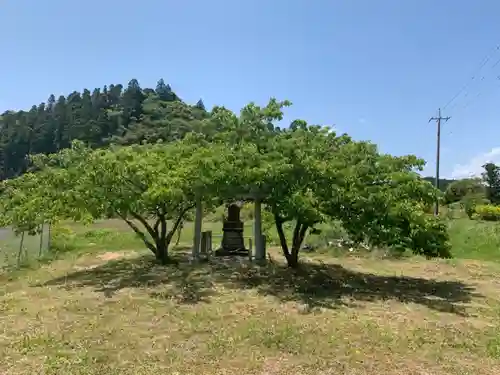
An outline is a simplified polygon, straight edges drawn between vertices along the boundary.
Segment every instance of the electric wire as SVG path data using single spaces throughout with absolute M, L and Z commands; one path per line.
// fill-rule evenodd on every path
M 463 92 L 468 90 L 473 83 L 477 82 L 477 77 L 481 71 L 488 63 L 500 49 L 500 45 L 498 45 L 493 48 L 493 50 L 486 55 L 481 61 L 478 67 L 474 70 L 472 75 L 469 79 L 451 98 L 442 108 L 443 110 L 448 108 Z M 500 62 L 500 58 L 493 64 L 492 68 L 496 67 Z M 479 80 L 482 81 L 483 79 Z

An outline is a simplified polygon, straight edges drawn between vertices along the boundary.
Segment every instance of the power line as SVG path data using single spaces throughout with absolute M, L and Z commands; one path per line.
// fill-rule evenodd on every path
M 439 183 L 440 161 L 440 152 L 441 130 L 441 122 L 442 120 L 447 121 L 452 117 L 442 117 L 441 114 L 441 108 L 439 108 L 438 113 L 438 117 L 431 117 L 428 122 L 435 121 L 437 122 L 437 137 L 436 160 L 436 165 L 435 186 L 438 190 L 439 188 Z M 435 215 L 437 216 L 439 213 L 439 204 L 438 200 L 436 200 L 435 207 Z
M 468 101 L 463 104 L 463 105 L 458 107 L 458 109 L 456 106 L 453 108 L 457 108 L 454 112 L 455 116 L 458 111 L 464 110 L 473 104 L 478 97 L 483 96 L 484 91 L 480 91 Z M 492 87 L 485 88 L 487 89 L 487 93 L 489 93 L 499 87 L 495 84 L 494 83 Z M 494 81 L 500 81 L 500 76 L 496 76 Z M 500 64 L 500 60 L 499 58 L 499 62 Z
M 485 90 L 489 92 L 499 87 L 496 84 L 492 87 L 483 87 L 482 83 L 486 81 L 485 78 L 490 76 L 485 72 L 480 78 L 479 74 L 484 67 L 493 59 L 500 49 L 500 45 L 498 45 L 492 49 L 492 51 L 483 58 L 468 81 L 461 88 L 446 104 L 442 109 L 448 109 L 448 112 L 452 111 L 454 115 L 465 110 L 475 103 L 478 98 L 483 96 Z M 500 56 L 490 65 L 490 70 L 494 70 L 500 63 Z M 470 90 L 473 85 L 478 85 L 476 94 L 471 95 L 475 90 Z M 500 76 L 496 72 L 494 79 L 496 82 L 500 81 Z M 465 95 L 462 96 L 462 100 L 457 102 L 456 99 L 465 91 Z M 447 134 L 450 135 L 454 132 L 450 129 Z
M 480 72 L 492 58 L 494 54 L 500 50 L 500 45 L 497 45 L 493 50 L 484 57 L 479 65 L 473 72 L 471 77 L 460 89 L 442 108 L 445 109 L 459 97 L 463 92 L 467 90 L 472 83 L 476 81 L 476 77 Z M 500 63 L 500 57 L 492 67 L 493 68 Z
M 448 111 L 452 111 L 455 118 L 458 114 L 462 115 L 463 111 L 464 111 L 470 107 L 475 104 L 478 98 L 487 96 L 500 87 L 500 75 L 497 75 L 493 84 L 489 87 L 485 87 L 484 90 L 480 90 L 473 96 L 468 93 L 463 98 L 469 100 L 465 101 L 460 105 L 454 105 L 449 108 Z M 457 128 L 448 130 L 447 135 L 452 135 Z M 497 62 L 500 63 L 500 58 Z

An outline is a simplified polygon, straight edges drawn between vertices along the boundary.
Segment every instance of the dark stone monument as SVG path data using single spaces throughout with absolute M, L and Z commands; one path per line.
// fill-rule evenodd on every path
M 216 255 L 237 255 L 248 256 L 248 251 L 245 247 L 243 233 L 243 223 L 240 218 L 240 204 L 236 203 L 233 203 L 228 206 L 228 215 L 223 220 L 223 233 L 221 249 L 215 251 Z

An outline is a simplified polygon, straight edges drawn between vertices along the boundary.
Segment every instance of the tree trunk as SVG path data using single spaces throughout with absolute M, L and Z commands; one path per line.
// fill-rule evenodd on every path
M 160 263 L 165 265 L 169 263 L 169 246 L 173 237 L 173 236 L 178 229 L 187 211 L 194 206 L 189 206 L 181 211 L 170 231 L 167 231 L 167 217 L 163 210 L 157 213 L 157 221 L 153 228 L 147 221 L 145 217 L 133 212 L 129 212 L 129 214 L 143 225 L 153 242 L 148 238 L 144 232 L 135 225 L 135 223 L 128 219 L 126 214 L 118 214 L 133 230 L 143 241 L 147 248 L 150 249 Z
M 155 255 L 157 260 L 160 264 L 165 265 L 169 263 L 168 248 L 165 242 L 158 239 L 157 243 L 156 244 L 156 251 Z
M 292 250 L 292 252 L 287 258 L 287 264 L 289 268 L 293 268 L 294 269 L 298 268 L 299 264 L 298 259 L 298 252 L 293 252 Z
M 157 248 L 157 260 L 163 265 L 170 263 L 169 251 L 169 247 L 173 237 L 176 232 L 181 224 L 183 220 L 186 210 L 180 214 L 174 223 L 170 231 L 167 231 L 167 222 L 165 216 L 159 216 L 160 226 L 158 231 Z
M 168 244 L 166 240 L 167 232 L 167 221 L 165 215 L 159 215 L 158 219 L 160 224 L 155 241 L 156 243 L 156 257 L 159 262 L 164 265 L 168 263 L 169 259 L 168 248 Z
M 291 250 L 288 246 L 285 233 L 284 232 L 283 225 L 284 221 L 277 215 L 275 215 L 275 222 L 278 235 L 282 249 L 284 255 L 286 259 L 288 267 L 293 268 L 297 268 L 299 265 L 298 258 L 299 260 L 299 253 L 306 234 L 308 229 L 309 229 L 309 225 L 302 223 L 299 219 L 296 223 L 293 234 Z
M 283 221 L 279 216 L 275 214 L 275 223 L 280 243 L 282 250 L 288 266 L 293 268 L 295 266 L 291 265 L 294 264 L 291 254 L 289 250 L 286 238 L 283 227 Z

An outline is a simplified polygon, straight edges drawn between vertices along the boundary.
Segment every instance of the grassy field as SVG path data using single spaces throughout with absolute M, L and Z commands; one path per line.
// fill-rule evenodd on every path
M 49 243 L 49 229 L 46 225 L 43 230 L 43 234 L 29 235 L 25 234 L 23 240 L 21 235 L 16 235 L 11 229 L 5 228 L 0 228 L 0 270 L 5 266 L 17 266 L 18 262 L 22 264 L 29 263 L 30 260 L 47 254 Z M 20 253 L 21 240 L 23 245 Z
M 0 289 L 0 374 L 8 374 L 202 374 L 453 374 L 500 374 L 500 274 L 498 225 L 457 220 L 449 223 L 454 252 L 459 259 L 430 261 L 416 257 L 397 260 L 365 255 L 333 257 L 326 254 L 310 255 L 301 271 L 292 272 L 283 267 L 277 248 L 270 251 L 274 261 L 265 266 L 252 265 L 243 260 L 215 260 L 209 263 L 189 264 L 184 254 L 190 250 L 181 248 L 174 251 L 180 262 L 177 266 L 161 267 L 154 264 L 151 257 L 118 221 L 98 223 L 90 227 L 73 226 L 70 251 L 58 260 L 34 269 L 3 274 Z M 191 241 L 192 232 L 188 225 L 181 239 L 183 246 Z M 219 230 L 218 224 L 206 223 L 215 233 Z

